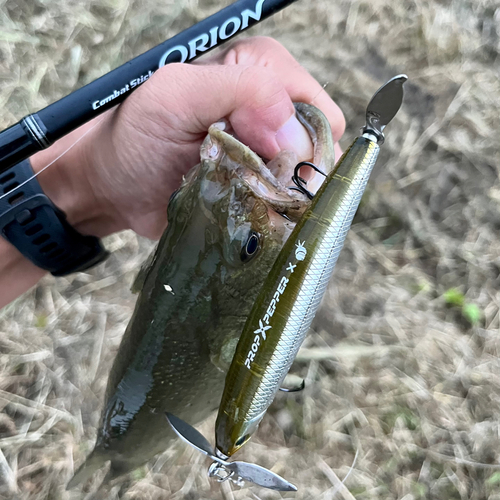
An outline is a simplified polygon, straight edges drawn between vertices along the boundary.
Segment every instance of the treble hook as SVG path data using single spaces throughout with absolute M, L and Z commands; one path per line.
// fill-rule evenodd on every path
M 305 380 L 303 379 L 300 385 L 290 388 L 280 387 L 279 390 L 283 392 L 290 393 L 299 392 L 305 389 Z
M 308 166 L 325 177 L 327 176 L 322 170 L 312 163 L 307 161 L 302 161 L 295 166 L 293 177 L 292 175 L 292 180 L 297 187 L 292 186 L 288 189 L 296 190 L 302 193 L 307 196 L 309 200 L 312 200 L 314 196 L 311 192 L 307 190 L 305 186 L 307 182 L 297 174 L 302 166 Z

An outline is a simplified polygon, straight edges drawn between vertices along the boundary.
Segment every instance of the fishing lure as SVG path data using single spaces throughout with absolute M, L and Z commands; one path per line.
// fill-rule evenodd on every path
M 383 130 L 400 108 L 403 97 L 403 84 L 407 79 L 406 75 L 398 75 L 390 80 L 375 93 L 367 107 L 366 122 L 361 136 L 355 139 L 314 196 L 311 205 L 302 216 L 280 253 L 259 294 L 242 333 L 228 373 L 216 423 L 216 446 L 215 450 L 198 431 L 173 415 L 167 414 L 168 421 L 181 438 L 214 460 L 209 470 L 209 475 L 223 481 L 230 479 L 238 484 L 245 480 L 272 489 L 287 491 L 296 490 L 295 486 L 272 472 L 257 465 L 244 462 L 226 461 L 247 442 L 255 431 L 279 389 L 304 339 L 325 291 L 364 191 L 370 174 L 376 162 L 384 137 Z M 298 189 L 311 196 L 298 174 L 299 164 L 293 177 Z

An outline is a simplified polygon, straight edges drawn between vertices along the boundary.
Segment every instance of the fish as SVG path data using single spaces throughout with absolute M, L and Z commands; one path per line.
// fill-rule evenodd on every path
M 133 287 L 139 293 L 134 312 L 125 332 L 109 375 L 100 427 L 94 449 L 67 485 L 68 490 L 86 480 L 110 460 L 109 480 L 133 470 L 168 448 L 176 436 L 165 420 L 164 413 L 170 412 L 195 426 L 219 407 L 226 376 L 241 333 L 263 282 L 298 220 L 310 204 L 308 197 L 293 188 L 291 180 L 297 158 L 292 151 L 283 151 L 267 163 L 235 137 L 228 122 L 223 120 L 211 126 L 200 150 L 200 163 L 189 171 L 178 190 L 171 197 L 168 207 L 168 225 L 157 246 L 141 270 Z M 314 163 L 328 172 L 334 162 L 334 144 L 328 120 L 315 106 L 297 103 L 296 116 L 309 133 L 314 146 Z M 321 179 L 315 176 L 309 182 L 309 186 L 321 185 Z
M 204 437 L 188 425 L 184 425 L 178 415 L 167 413 L 166 418 L 179 436 L 214 460 L 208 474 L 221 480 L 248 481 L 267 488 L 284 491 L 295 491 L 296 487 L 285 479 L 255 464 L 226 461 L 249 441 L 274 399 L 308 331 L 328 284 L 379 153 L 384 138 L 383 129 L 394 117 L 402 104 L 404 83 L 407 79 L 407 75 L 398 75 L 387 82 L 374 95 L 366 109 L 366 123 L 361 136 L 355 139 L 325 180 L 318 192 L 313 196 L 299 176 L 299 163 L 295 169 L 294 182 L 312 201 L 281 250 L 260 291 L 240 337 L 226 380 L 215 426 L 216 445 L 214 450 Z

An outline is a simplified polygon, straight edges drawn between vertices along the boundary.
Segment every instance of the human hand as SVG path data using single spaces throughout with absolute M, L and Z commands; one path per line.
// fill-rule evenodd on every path
M 264 158 L 273 158 L 281 149 L 293 149 L 302 161 L 312 158 L 312 146 L 308 134 L 295 117 L 293 101 L 312 103 L 323 111 L 330 121 L 335 142 L 339 140 L 344 130 L 345 124 L 342 112 L 312 76 L 274 39 L 258 37 L 235 42 L 225 51 L 198 64 L 171 64 L 162 68 L 119 106 L 69 135 L 47 150 L 36 155 L 31 162 L 37 171 L 91 128 L 87 135 L 69 152 L 38 178 L 42 187 L 55 204 L 67 212 L 69 220 L 82 232 L 102 236 L 127 228 L 153 239 L 159 238 L 166 225 L 166 210 L 171 193 L 178 187 L 184 174 L 199 161 L 199 148 L 211 124 L 225 116 L 240 139 Z

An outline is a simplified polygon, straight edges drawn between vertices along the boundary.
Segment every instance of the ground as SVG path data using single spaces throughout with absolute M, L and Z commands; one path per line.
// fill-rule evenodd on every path
M 296 483 L 299 492 L 282 496 L 300 499 L 500 499 L 500 327 L 499 323 L 500 219 L 499 150 L 500 110 L 500 8 L 498 2 L 486 0 L 370 0 L 301 0 L 248 33 L 277 37 L 323 85 L 344 111 L 348 125 L 342 146 L 347 146 L 363 124 L 363 111 L 370 96 L 386 79 L 403 72 L 408 74 L 405 103 L 387 132 L 387 140 L 317 318 L 292 371 L 306 375 L 306 391 L 297 395 L 279 394 L 253 441 L 245 447 L 243 459 L 267 466 Z M 94 444 L 107 374 L 135 302 L 128 287 L 152 244 L 127 231 L 106 240 L 112 258 L 90 272 L 57 279 L 49 278 L 0 312 L 0 498 L 25 500 L 110 498 L 127 500 L 280 498 L 280 494 L 254 487 L 240 490 L 207 481 L 205 460 L 182 443 L 105 490 L 97 491 L 102 474 L 82 490 L 65 492 L 65 484 Z M 1 128 L 6 127 L 151 47 L 228 3 L 211 0 L 4 0 L 0 2 Z M 211 420 L 201 429 L 210 436 Z

